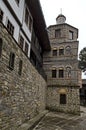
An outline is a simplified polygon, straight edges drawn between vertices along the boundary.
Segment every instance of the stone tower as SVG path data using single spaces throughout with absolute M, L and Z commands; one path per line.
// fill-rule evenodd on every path
M 66 18 L 64 15 L 60 14 L 56 19 L 56 25 L 50 25 L 48 28 L 49 36 L 51 47 L 51 51 L 44 54 L 44 59 L 43 63 L 45 71 L 47 75 L 47 107 L 48 109 L 60 111 L 74 113 L 78 114 L 80 112 L 80 108 L 79 91 L 79 75 L 80 77 L 78 66 L 78 59 L 77 61 L 78 55 L 78 43 L 79 43 L 77 39 L 78 39 L 78 29 L 66 23 L 65 24 Z

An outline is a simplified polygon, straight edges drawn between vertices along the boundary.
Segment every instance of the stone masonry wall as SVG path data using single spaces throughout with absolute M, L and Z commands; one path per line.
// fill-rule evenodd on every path
M 2 49 L 2 54 L 0 60 L 0 130 L 16 130 L 21 124 L 27 120 L 32 118 L 45 109 L 45 99 L 46 83 L 44 79 L 42 77 L 32 65 L 29 60 L 21 49 L 4 27 L 1 23 L 0 25 L 0 39 L 1 37 L 3 42 Z M 15 56 L 14 70 L 10 70 L 9 67 L 9 60 L 10 52 L 12 52 L 16 55 Z M 21 77 L 18 73 L 19 67 L 19 62 L 20 58 L 23 62 L 22 72 Z
M 80 112 L 80 102 L 79 95 L 79 91 L 78 87 L 74 88 L 76 87 L 71 87 L 71 90 L 69 85 L 69 87 L 63 87 L 56 85 L 58 86 L 48 86 L 47 91 L 47 106 L 46 104 L 47 108 L 47 109 L 57 111 L 61 111 L 67 113 L 79 114 Z M 60 94 L 66 94 L 66 104 L 60 104 Z

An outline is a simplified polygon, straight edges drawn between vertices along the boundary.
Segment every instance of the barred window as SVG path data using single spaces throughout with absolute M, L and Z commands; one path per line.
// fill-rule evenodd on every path
M 7 28 L 11 35 L 13 36 L 14 32 L 14 27 L 10 21 L 8 20 L 7 24 Z
M 0 22 L 2 22 L 3 18 L 3 12 L 0 8 Z
M 12 51 L 10 54 L 9 65 L 9 67 L 12 71 L 14 69 L 14 65 L 15 55 Z
M 60 104 L 66 104 L 66 94 L 60 94 Z

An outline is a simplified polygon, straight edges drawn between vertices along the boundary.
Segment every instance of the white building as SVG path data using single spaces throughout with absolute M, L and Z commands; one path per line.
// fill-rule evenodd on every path
M 27 5 L 25 0 L 0 0 L 0 21 L 2 21 L 2 22 L 8 30 L 9 32 L 20 46 L 21 48 L 25 53 L 29 58 L 30 56 L 30 45 L 32 32 L 33 20 L 33 19 L 29 10 L 28 5 Z

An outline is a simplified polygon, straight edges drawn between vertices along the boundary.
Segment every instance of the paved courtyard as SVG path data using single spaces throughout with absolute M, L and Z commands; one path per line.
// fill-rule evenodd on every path
M 47 113 L 45 117 L 43 118 L 42 119 L 36 126 L 33 130 L 86 130 L 86 108 L 82 107 L 81 108 L 81 114 L 80 116 L 68 114 L 61 113 L 55 112 L 51 112 Z

